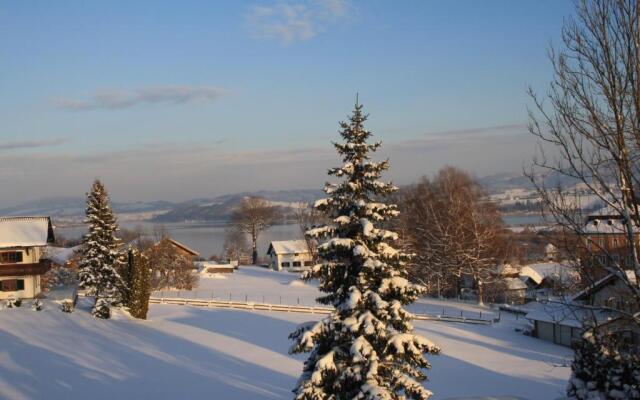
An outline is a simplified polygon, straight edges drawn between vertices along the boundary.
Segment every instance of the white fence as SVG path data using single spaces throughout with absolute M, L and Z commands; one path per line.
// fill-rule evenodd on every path
M 150 297 L 150 303 L 155 304 L 187 305 L 201 307 L 210 307 L 249 310 L 302 313 L 315 314 L 330 314 L 334 308 L 326 307 L 262 303 L 256 302 L 230 301 L 214 299 L 181 298 L 171 297 L 156 297 Z M 460 317 L 456 316 L 447 315 L 413 314 L 415 320 L 431 320 L 447 322 L 453 322 L 477 324 L 491 324 L 495 321 L 490 319 Z

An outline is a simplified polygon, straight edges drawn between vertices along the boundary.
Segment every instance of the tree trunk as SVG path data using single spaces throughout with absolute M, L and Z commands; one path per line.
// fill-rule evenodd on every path
M 478 279 L 477 281 L 478 291 L 478 305 L 484 305 L 483 299 L 484 297 L 484 286 L 482 280 Z

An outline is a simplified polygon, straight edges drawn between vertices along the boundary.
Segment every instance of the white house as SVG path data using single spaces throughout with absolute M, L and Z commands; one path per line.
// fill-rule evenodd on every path
M 0 299 L 19 298 L 35 298 L 41 291 L 41 277 L 50 267 L 50 261 L 43 257 L 46 246 L 54 241 L 53 228 L 49 217 L 0 217 Z
M 272 241 L 267 252 L 270 257 L 270 267 L 275 270 L 280 270 L 284 269 L 289 270 L 301 270 L 312 265 L 312 257 L 305 240 L 291 240 L 289 241 Z

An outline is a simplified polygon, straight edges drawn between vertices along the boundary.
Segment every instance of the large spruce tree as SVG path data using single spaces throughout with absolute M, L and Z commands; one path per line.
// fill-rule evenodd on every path
M 120 303 L 123 289 L 123 282 L 119 274 L 122 267 L 123 257 L 120 247 L 120 240 L 116 237 L 117 223 L 111 208 L 108 194 L 100 180 L 96 180 L 93 184 L 90 193 L 87 194 L 86 219 L 88 226 L 88 232 L 83 239 L 83 256 L 79 264 L 79 273 L 80 287 L 88 290 L 88 294 L 95 296 L 95 302 L 92 314 L 97 317 L 104 318 L 110 318 L 110 305 Z
M 325 213 L 333 223 L 307 231 L 307 235 L 322 241 L 317 251 L 322 263 L 314 266 L 305 278 L 318 278 L 320 290 L 326 294 L 318 299 L 320 303 L 333 305 L 336 309 L 328 317 L 314 324 L 301 327 L 289 336 L 295 341 L 290 352 L 311 352 L 295 391 L 297 400 L 346 399 L 428 399 L 432 394 L 420 383 L 427 378 L 422 370 L 430 367 L 424 353 L 438 353 L 439 349 L 427 339 L 412 333 L 411 316 L 403 307 L 425 291 L 423 287 L 411 283 L 406 279 L 405 266 L 408 256 L 394 249 L 390 244 L 398 238 L 397 234 L 382 228 L 383 223 L 399 215 L 395 205 L 383 203 L 383 198 L 398 189 L 393 185 L 380 181 L 381 173 L 389 168 L 388 161 L 372 162 L 369 155 L 380 147 L 380 142 L 367 143 L 372 134 L 363 127 L 367 116 L 362 113 L 362 105 L 357 103 L 349 121 L 340 123 L 340 134 L 345 142 L 333 144 L 344 161 L 343 166 L 329 170 L 329 174 L 341 179 L 339 183 L 325 185 L 325 191 L 329 197 L 316 202 L 316 208 Z

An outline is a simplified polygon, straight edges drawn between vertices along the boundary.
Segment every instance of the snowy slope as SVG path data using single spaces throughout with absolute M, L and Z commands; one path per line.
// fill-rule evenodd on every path
M 286 352 L 290 344 L 287 337 L 297 324 L 320 317 L 306 314 L 256 312 L 161 305 L 152 305 L 149 321 L 134 321 L 121 314 L 114 320 L 97 320 L 89 316 L 87 303 L 72 314 L 64 314 L 50 306 L 39 313 L 26 308 L 0 310 L 0 399 L 66 399 L 79 398 L 106 399 L 123 398 L 184 399 L 288 399 L 301 369 L 304 356 L 291 356 Z M 427 387 L 435 392 L 434 400 L 468 396 L 511 395 L 533 400 L 558 398 L 562 393 L 569 375 L 569 368 L 562 366 L 571 354 L 569 349 L 521 335 L 512 329 L 519 321 L 509 320 L 492 326 L 482 326 L 429 322 L 415 322 L 417 330 L 433 339 L 444 350 L 440 356 L 430 358 L 433 367 Z

